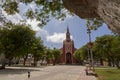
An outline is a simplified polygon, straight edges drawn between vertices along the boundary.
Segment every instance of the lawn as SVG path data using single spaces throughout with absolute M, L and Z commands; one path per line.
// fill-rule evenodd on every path
M 110 68 L 96 68 L 95 71 L 98 75 L 101 79 L 102 77 L 102 80 L 120 80 L 120 69 Z

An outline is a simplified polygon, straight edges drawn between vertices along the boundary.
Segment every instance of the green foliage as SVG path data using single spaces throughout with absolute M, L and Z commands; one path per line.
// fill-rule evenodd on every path
M 75 55 L 74 55 L 76 60 L 81 60 L 81 53 L 80 49 L 79 49 L 75 51 Z
M 8 14 L 12 14 L 12 15 L 16 13 L 17 13 L 21 12 L 19 10 L 19 6 L 17 6 L 21 3 L 26 4 L 24 5 L 34 4 L 35 6 L 34 10 L 31 6 L 24 14 L 27 18 L 28 18 L 32 20 L 35 19 L 41 22 L 37 25 L 41 27 L 42 26 L 46 25 L 53 17 L 60 20 L 65 20 L 63 19 L 67 16 L 65 15 L 74 15 L 70 12 L 69 12 L 64 8 L 62 0 L 51 0 L 53 1 L 49 0 L 18 0 L 20 1 L 14 0 L 2 0 L 1 3 L 3 10 L 7 12 Z M 96 30 L 99 27 L 104 23 L 102 19 L 100 18 L 88 18 L 87 21 L 87 26 L 88 26 L 92 29 Z
M 120 51 L 119 53 L 120 47 L 120 36 L 115 36 L 115 37 L 112 43 L 113 43 L 112 46 L 112 50 L 114 53 L 118 53 L 119 54 L 115 56 L 117 57 L 120 57 Z
M 34 19 L 34 12 L 33 11 L 29 9 L 26 13 L 27 18 Z
M 46 51 L 44 52 L 46 57 L 48 61 L 53 59 L 53 57 L 52 50 L 48 48 L 44 50 Z
M 108 61 L 108 62 L 110 66 L 112 65 L 116 65 L 119 70 L 120 66 L 120 63 L 119 65 L 120 59 L 120 50 L 119 52 L 120 48 L 120 36 L 118 35 L 103 35 L 105 36 L 97 37 L 96 39 L 93 46 L 92 47 L 93 57 L 95 61 L 100 61 L 102 66 L 103 62 L 102 64 L 103 59 L 104 61 Z M 76 60 L 87 60 L 88 56 L 88 50 L 87 45 L 86 45 L 82 47 L 75 52 L 75 56 L 74 54 Z
M 58 49 L 51 49 L 47 48 L 46 50 L 45 48 L 45 55 L 48 62 L 51 61 L 53 61 L 54 65 L 56 63 L 61 55 L 61 51 Z
M 101 26 L 103 25 L 104 21 L 100 18 L 88 18 L 87 21 L 86 25 L 89 29 L 90 27 L 90 30 L 96 30 Z
M 63 5 L 63 4 L 62 0 L 52 0 L 52 2 L 51 2 L 48 0 L 19 0 L 21 1 L 13 0 L 4 0 L 2 1 L 1 2 L 2 8 L 9 14 L 11 15 L 12 13 L 12 15 L 16 13 L 19 13 L 19 6 L 17 6 L 21 3 L 28 5 L 32 3 L 33 4 L 34 2 L 35 7 L 36 5 L 35 9 L 30 8 L 23 14 L 26 14 L 26 17 L 30 19 L 35 19 L 39 21 L 40 21 L 39 26 L 47 25 L 46 24 L 52 17 L 53 19 L 53 17 L 57 19 L 64 20 L 64 18 L 65 18 L 67 14 L 72 14 L 66 10 L 65 9 Z
M 1 22 L 0 26 L 1 24 L 4 25 L 7 21 L 8 23 L 8 21 L 2 12 L 2 10 L 0 10 L 0 24 Z M 0 27 L 2 27 L 1 25 Z
M 120 44 L 120 36 L 116 35 L 118 36 L 114 35 L 104 35 L 106 36 L 97 37 L 94 43 L 93 49 L 94 55 L 96 59 L 101 59 L 109 61 L 109 64 L 111 61 L 114 65 L 115 63 L 118 68 L 119 68 L 120 64 L 119 66 L 120 56 L 120 52 L 119 54 L 120 47 L 119 42 Z
M 58 60 L 61 55 L 61 51 L 59 49 L 55 49 L 52 51 L 53 57 L 53 58 L 55 61 Z
M 87 60 L 88 54 L 87 46 L 85 45 L 76 51 L 75 52 L 75 59 L 78 60 Z
M 36 58 L 37 61 L 41 59 L 42 59 L 42 58 L 44 54 L 44 50 L 45 48 L 41 39 L 42 38 L 35 38 L 33 42 L 33 45 L 31 47 L 31 54 L 33 54 L 33 57 Z
M 11 24 L 11 25 L 1 28 L 0 27 L 1 31 L 1 36 L 0 40 L 2 47 L 1 51 L 5 54 L 6 58 L 18 56 L 23 54 L 24 56 L 24 54 L 29 52 L 30 48 L 30 46 L 34 45 L 31 43 L 33 43 L 33 39 L 35 36 L 35 32 L 28 27 L 29 26 L 21 25 L 15 25 Z
M 4 2 L 4 5 L 3 3 L 2 7 L 8 14 L 14 14 L 19 12 L 18 7 L 18 3 L 15 1 L 6 1 L 8 2 Z
M 19 0 L 22 2 L 28 4 L 26 3 L 30 3 L 34 0 Z
M 119 78 L 120 74 L 119 75 L 120 71 L 120 70 L 111 68 L 103 68 L 99 69 L 95 69 L 95 72 L 104 80 L 120 80 L 120 76 Z
M 93 51 L 97 54 L 94 55 L 98 56 L 100 56 L 96 58 L 102 58 L 103 59 L 108 58 L 112 58 L 113 56 L 111 51 L 112 47 L 112 42 L 114 38 L 114 36 L 110 35 L 104 35 L 106 36 L 98 37 L 97 37 L 93 47 Z
M 34 59 L 34 66 L 37 66 L 37 61 L 41 59 L 41 61 L 44 56 L 44 50 L 45 48 L 41 39 L 42 38 L 35 38 L 33 41 L 33 45 L 31 47 L 30 53 L 33 55 Z
M 93 50 L 95 54 L 94 54 L 96 58 L 97 59 L 101 59 L 99 58 L 105 59 L 105 54 L 103 54 L 107 51 L 106 50 L 107 45 L 106 47 L 107 40 L 107 36 L 103 36 L 101 37 L 97 37 L 95 42 L 94 43 Z

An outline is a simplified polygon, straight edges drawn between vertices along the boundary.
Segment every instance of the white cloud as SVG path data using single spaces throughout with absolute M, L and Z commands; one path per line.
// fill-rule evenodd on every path
M 46 36 L 47 41 L 49 42 L 58 43 L 62 43 L 64 39 L 65 41 L 66 37 L 66 33 L 53 33 L 55 34 Z M 72 40 L 72 35 L 71 38 Z
M 46 30 L 40 28 L 38 32 L 37 30 L 36 36 L 38 37 L 42 37 L 47 38 L 45 37 L 49 34 L 48 33 Z
M 66 38 L 65 33 L 53 33 L 55 34 L 46 36 L 47 41 L 49 42 L 58 43 L 62 43 L 63 41 L 64 39 L 65 41 L 65 36 Z
M 23 19 L 20 14 L 17 13 L 13 15 L 9 15 L 4 11 L 2 10 L 3 13 L 6 18 L 14 23 L 19 23 L 22 19 L 23 21 Z
M 55 34 L 46 36 L 47 41 L 49 42 L 58 43 L 62 43 L 64 39 L 65 41 L 66 37 L 66 33 L 53 33 Z M 70 36 L 72 40 L 73 37 L 74 36 Z
M 31 25 L 32 29 L 36 31 L 42 30 L 41 29 L 38 25 L 40 22 L 34 19 L 35 20 L 32 20 L 28 19 L 27 22 L 27 24 Z
M 41 22 L 39 21 L 38 21 L 35 19 L 31 20 L 26 18 L 24 15 L 24 14 L 27 10 L 27 9 L 31 8 L 29 9 L 35 10 L 36 6 L 36 4 L 35 6 L 33 2 L 32 4 L 26 6 L 25 4 L 19 4 L 20 13 L 19 14 L 17 13 L 14 15 L 7 15 L 7 14 L 4 10 L 3 12 L 4 14 L 7 18 L 8 19 L 15 23 L 19 23 L 22 19 L 23 22 L 25 20 L 27 24 L 31 25 L 32 28 L 35 32 L 36 30 L 36 35 L 37 37 L 41 37 L 42 39 L 45 43 L 48 43 L 55 44 L 53 43 L 57 44 L 55 43 L 60 44 L 64 41 L 62 40 L 65 40 L 66 36 L 64 32 L 63 33 L 64 29 L 63 27 L 63 29 L 59 28 L 60 26 L 59 25 L 63 24 L 64 27 L 65 22 L 71 19 L 72 18 L 74 17 L 70 15 L 67 15 L 64 21 L 54 19 L 53 17 L 52 20 L 49 25 L 50 26 L 56 26 L 52 28 L 54 28 L 54 29 L 50 28 L 47 30 L 46 28 L 46 30 L 43 28 L 41 28 L 37 25 Z M 68 11 L 64 10 L 62 11 L 65 13 Z M 56 31 L 58 31 L 54 33 L 55 29 Z M 52 35 L 50 34 L 55 33 Z M 62 33 L 57 33 L 60 32 Z M 71 38 L 72 40 L 72 35 Z

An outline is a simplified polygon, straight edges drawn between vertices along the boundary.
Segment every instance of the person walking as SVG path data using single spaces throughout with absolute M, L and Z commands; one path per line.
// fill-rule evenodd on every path
M 28 71 L 28 80 L 30 77 L 30 71 Z

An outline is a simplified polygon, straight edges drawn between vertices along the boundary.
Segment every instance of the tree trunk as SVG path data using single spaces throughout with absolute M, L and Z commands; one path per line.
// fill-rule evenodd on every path
M 2 62 L 2 67 L 1 65 L 0 69 L 5 69 L 6 64 L 6 60 L 5 58 Z
M 100 65 L 104 66 L 103 65 L 103 59 L 100 59 Z
M 118 60 L 115 61 L 115 62 L 118 69 L 120 69 L 120 61 Z
M 34 58 L 34 67 L 38 66 L 37 65 L 37 60 L 35 56 Z
M 4 54 L 2 54 L 2 58 L 1 63 L 2 61 L 2 67 L 1 65 L 0 70 L 3 69 L 5 69 L 6 63 L 6 59 Z
M 55 67 L 56 61 L 56 60 L 53 60 L 53 64 Z
M 7 64 L 3 63 L 2 62 L 2 67 L 1 65 L 0 69 L 5 69 L 5 65 Z
M 26 62 L 26 58 L 24 58 L 23 66 L 24 65 L 25 67 Z
M 28 56 L 28 54 L 24 56 L 24 60 L 23 65 L 25 66 L 26 65 L 26 61 Z
M 112 66 L 115 67 L 115 60 L 112 60 Z
M 111 61 L 112 60 L 108 59 L 108 66 L 111 66 Z
M 12 64 L 12 59 L 14 58 L 9 58 L 9 61 L 8 66 L 11 66 Z

